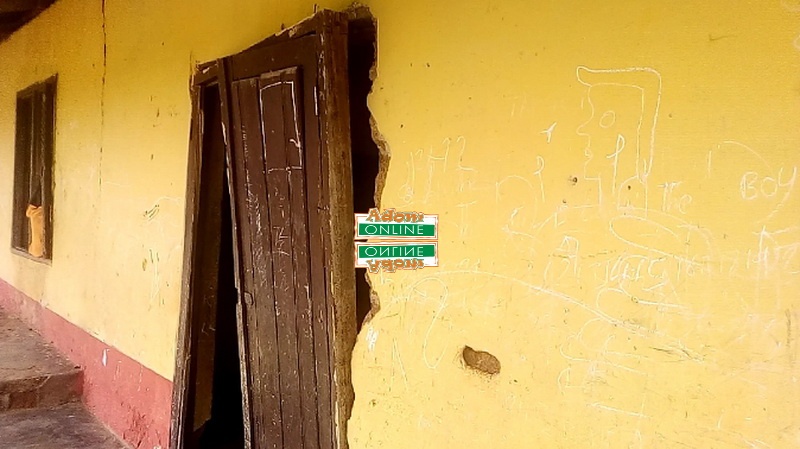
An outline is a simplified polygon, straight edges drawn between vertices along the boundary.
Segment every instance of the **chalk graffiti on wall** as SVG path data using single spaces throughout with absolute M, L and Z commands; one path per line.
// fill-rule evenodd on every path
M 797 164 L 768 161 L 747 144 L 727 139 L 704 151 L 703 175 L 666 178 L 658 172 L 662 155 L 656 139 L 663 93 L 662 74 L 650 67 L 602 69 L 579 66 L 574 74 L 583 94 L 583 118 L 573 130 L 581 144 L 582 172 L 566 179 L 566 185 L 588 192 L 582 201 L 561 200 L 564 187 L 555 188 L 551 173 L 559 167 L 541 150 L 527 156 L 526 173 L 485 173 L 493 168 L 468 163 L 471 151 L 465 136 L 444 139 L 441 144 L 416 151 L 408 161 L 406 177 L 396 196 L 403 203 L 441 201 L 454 217 L 442 229 L 442 240 L 461 246 L 481 237 L 484 248 L 502 248 L 502 260 L 477 250 L 468 260 L 443 261 L 439 270 L 394 280 L 378 279 L 392 293 L 382 295 L 380 320 L 397 325 L 395 332 L 369 333 L 370 355 L 377 358 L 382 344 L 389 359 L 375 364 L 388 366 L 387 395 L 409 394 L 416 382 L 429 382 L 418 373 L 458 369 L 453 355 L 465 344 L 493 351 L 513 378 L 524 378 L 537 388 L 536 401 L 511 388 L 493 413 L 515 412 L 515 416 L 546 416 L 549 407 L 572 404 L 576 422 L 596 422 L 598 426 L 574 431 L 586 435 L 615 428 L 612 440 L 633 448 L 712 444 L 722 447 L 778 447 L 796 437 L 787 416 L 771 416 L 768 409 L 782 403 L 780 389 L 800 374 L 793 361 L 797 356 L 795 306 L 790 294 L 800 273 L 800 226 L 787 225 L 797 210 Z M 563 121 L 547 121 L 552 125 L 532 131 L 547 147 L 557 145 L 567 130 Z M 716 401 L 719 413 L 683 419 L 711 397 Z M 454 387 L 452 403 L 487 403 Z M 764 408 L 741 407 L 742 398 L 757 398 Z M 419 410 L 435 410 L 439 405 L 420 398 Z M 571 427 L 567 422 L 548 422 L 552 429 Z M 546 361 L 545 366 L 532 364 L 533 359 Z M 477 319 L 480 325 L 459 324 Z

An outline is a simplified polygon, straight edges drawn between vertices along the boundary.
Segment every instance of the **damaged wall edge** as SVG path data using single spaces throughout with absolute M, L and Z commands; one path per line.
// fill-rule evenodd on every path
M 367 101 L 373 93 L 374 82 L 377 76 L 377 20 L 366 5 L 355 2 L 345 12 L 348 18 L 348 55 L 350 98 L 353 196 L 354 212 L 364 212 L 371 207 L 380 207 L 381 200 L 388 171 L 390 155 L 388 144 L 381 133 Z M 360 331 L 380 311 L 380 300 L 372 285 L 372 281 L 365 270 L 354 269 L 357 277 L 351 301 L 356 307 L 356 326 L 351 337 L 338 341 L 347 346 L 340 348 L 347 356 L 347 396 L 344 406 L 336 410 L 344 416 L 336 416 L 339 448 L 348 449 L 349 441 L 348 428 L 356 395 L 352 383 L 352 356 Z M 348 243 L 352 260 L 352 237 Z M 364 314 L 363 307 L 369 302 L 369 308 Z M 352 232 L 352 214 L 349 225 Z
M 345 12 L 348 16 L 350 25 L 349 34 L 351 101 L 351 129 L 353 141 L 353 162 L 354 176 L 360 176 L 359 168 L 367 165 L 364 175 L 372 178 L 363 186 L 364 180 L 354 179 L 354 193 L 356 205 L 356 211 L 365 213 L 370 206 L 380 208 L 390 161 L 390 150 L 369 107 L 368 100 L 373 94 L 373 88 L 377 75 L 377 59 L 378 49 L 377 45 L 378 23 L 368 6 L 355 2 Z M 368 323 L 380 311 L 380 300 L 372 286 L 372 281 L 365 271 L 358 276 L 363 276 L 368 290 L 370 308 L 363 317 L 359 316 L 359 328 Z M 366 156 L 368 161 L 360 164 L 358 158 L 362 152 L 369 152 Z M 360 145 L 355 141 L 361 138 L 365 145 Z M 357 191 L 360 184 L 363 189 L 371 191 Z M 367 151 L 362 147 L 371 147 Z

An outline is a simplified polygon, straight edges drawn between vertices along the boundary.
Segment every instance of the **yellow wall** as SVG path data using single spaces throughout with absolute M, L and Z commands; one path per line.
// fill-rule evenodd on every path
M 722 448 L 800 448 L 800 415 L 797 360 L 800 311 L 800 208 L 796 171 L 800 162 L 800 54 L 795 40 L 800 33 L 800 8 L 777 1 L 704 2 L 554 1 L 529 2 L 385 2 L 372 8 L 379 19 L 379 69 L 372 109 L 393 153 L 382 205 L 440 214 L 440 268 L 376 277 L 382 310 L 360 336 L 354 360 L 355 407 L 350 436 L 353 447 Z M 502 364 L 501 372 L 490 379 L 464 368 L 459 356 L 464 345 L 491 352 Z
M 450 1 L 368 1 L 379 24 L 378 77 L 369 103 L 392 154 L 381 205 L 440 214 L 440 268 L 373 276 L 382 309 L 360 334 L 352 363 L 356 401 L 349 429 L 352 448 L 458 447 L 787 448 L 800 446 L 798 335 L 800 331 L 800 203 L 797 171 L 800 164 L 800 3 L 784 0 L 724 2 Z M 0 47 L 0 198 L 0 223 L 9 223 L 14 91 L 58 71 L 59 79 L 54 262 L 49 268 L 0 252 L 0 276 L 166 377 L 171 377 L 178 307 L 189 113 L 188 80 L 194 63 L 236 52 L 313 12 L 312 2 L 169 2 L 108 0 L 105 10 L 107 62 L 103 70 L 103 21 L 99 2 L 62 0 Z M 459 354 L 465 345 L 494 354 L 502 371 L 491 378 L 465 368 Z M 0 242 L 9 240 L 9 226 L 0 226 Z M 347 2 L 331 1 L 320 6 L 343 9 Z
M 0 277 L 61 315 L 171 380 L 173 375 L 183 251 L 184 209 L 190 109 L 188 84 L 196 63 L 235 53 L 313 13 L 312 2 L 245 2 L 189 1 L 179 2 L 106 0 L 104 9 L 100 1 L 61 0 L 0 45 L 0 224 L 0 242 L 10 242 L 13 171 L 15 95 L 18 90 L 58 72 L 56 127 L 53 260 L 49 267 L 0 250 Z M 326 6 L 344 8 L 346 2 L 334 2 Z
M 103 287 L 96 257 L 103 252 L 96 239 L 99 230 L 100 172 L 102 138 L 101 117 L 102 64 L 103 44 L 99 3 L 61 1 L 0 45 L 0 177 L 0 277 L 72 320 L 98 334 L 104 335 L 106 329 L 96 326 L 104 321 L 104 317 L 90 315 L 102 302 L 99 295 Z M 51 267 L 10 254 L 16 91 L 57 73 L 59 77 L 57 86 L 56 163 L 54 170 L 54 259 Z M 68 13 L 71 20 L 63 20 Z

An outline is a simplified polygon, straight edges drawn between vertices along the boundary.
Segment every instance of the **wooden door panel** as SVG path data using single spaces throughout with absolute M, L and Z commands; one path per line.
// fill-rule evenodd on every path
M 245 393 L 249 398 L 250 410 L 244 410 L 249 416 L 254 437 L 253 448 L 283 448 L 279 371 L 277 363 L 278 346 L 274 303 L 273 274 L 268 212 L 264 206 L 267 202 L 267 188 L 264 168 L 250 171 L 249 167 L 264 167 L 260 112 L 258 97 L 258 78 L 232 82 L 231 96 L 232 124 L 236 132 L 232 132 L 236 177 L 235 195 L 238 208 L 242 212 L 239 216 L 244 221 L 239 227 L 242 244 L 242 260 L 245 276 L 243 288 L 246 350 L 244 355 L 249 377 Z
M 267 204 L 272 242 L 271 256 L 273 261 L 275 300 L 274 304 L 277 323 L 278 349 L 278 366 L 280 374 L 281 407 L 285 442 L 298 442 L 302 441 L 303 426 L 302 401 L 300 382 L 298 327 L 299 305 L 297 301 L 295 279 L 299 274 L 294 271 L 294 247 L 293 228 L 302 224 L 292 222 L 292 209 L 305 209 L 305 204 L 293 204 L 291 190 L 301 189 L 302 185 L 290 186 L 290 172 L 302 172 L 302 165 L 289 165 L 287 154 L 291 134 L 286 133 L 284 128 L 291 128 L 298 123 L 297 111 L 287 110 L 284 100 L 284 92 L 287 86 L 282 78 L 283 73 L 269 73 L 262 76 L 259 82 L 268 195 Z
M 304 153 L 302 94 L 302 80 L 299 67 L 288 69 L 263 75 L 260 79 L 262 116 L 264 121 L 264 138 L 269 196 L 268 200 L 274 245 L 272 256 L 275 269 L 276 313 L 278 320 L 279 357 L 285 438 L 289 441 L 302 440 L 305 448 L 317 447 L 317 397 L 312 312 L 310 267 L 309 263 L 308 204 L 306 200 L 306 187 Z
M 325 250 L 322 230 L 323 196 L 322 148 L 319 133 L 319 118 L 316 113 L 317 69 L 315 52 L 286 55 L 284 51 L 314 50 L 307 37 L 271 48 L 272 56 L 263 48 L 257 50 L 262 62 L 241 58 L 238 75 L 251 75 L 261 70 L 260 74 L 231 81 L 232 133 L 237 205 L 241 211 L 242 261 L 245 273 L 243 309 L 247 355 L 253 448 L 277 448 L 328 449 L 334 446 L 330 351 L 330 334 L 325 283 Z
M 307 35 L 276 44 L 251 49 L 239 54 L 228 57 L 230 68 L 230 76 L 232 80 L 237 80 L 258 77 L 267 72 L 293 67 L 304 67 L 308 75 L 316 77 L 316 72 L 307 72 L 309 63 L 316 65 L 316 55 L 319 43 L 317 35 Z
M 199 362 L 208 353 L 208 339 L 196 336 L 204 331 L 192 314 L 210 315 L 202 306 L 205 267 L 220 262 L 200 248 L 211 245 L 198 206 L 206 180 L 204 150 L 198 92 L 213 86 L 219 87 L 220 118 L 235 242 L 234 267 L 238 299 L 236 308 L 245 440 L 245 448 L 331 449 L 346 446 L 346 426 L 352 401 L 352 388 L 349 382 L 349 350 L 355 337 L 355 325 L 348 302 L 353 295 L 352 262 L 352 195 L 350 183 L 349 111 L 347 88 L 347 14 L 323 11 L 304 21 L 237 54 L 200 66 L 193 80 L 193 107 L 187 199 L 187 219 L 180 335 L 176 372 L 171 445 L 181 448 L 192 444 L 193 418 L 199 407 L 193 397 Z

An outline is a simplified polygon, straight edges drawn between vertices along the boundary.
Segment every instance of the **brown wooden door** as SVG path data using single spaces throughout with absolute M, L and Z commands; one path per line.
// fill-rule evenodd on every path
M 327 179 L 322 131 L 326 123 L 320 119 L 319 96 L 323 87 L 319 55 L 322 43 L 317 33 L 275 44 L 260 46 L 225 60 L 227 98 L 229 102 L 232 178 L 241 271 L 240 342 L 245 406 L 246 434 L 253 448 L 326 449 L 335 447 L 333 408 L 335 403 L 332 381 L 332 313 L 326 293 L 326 185 Z

